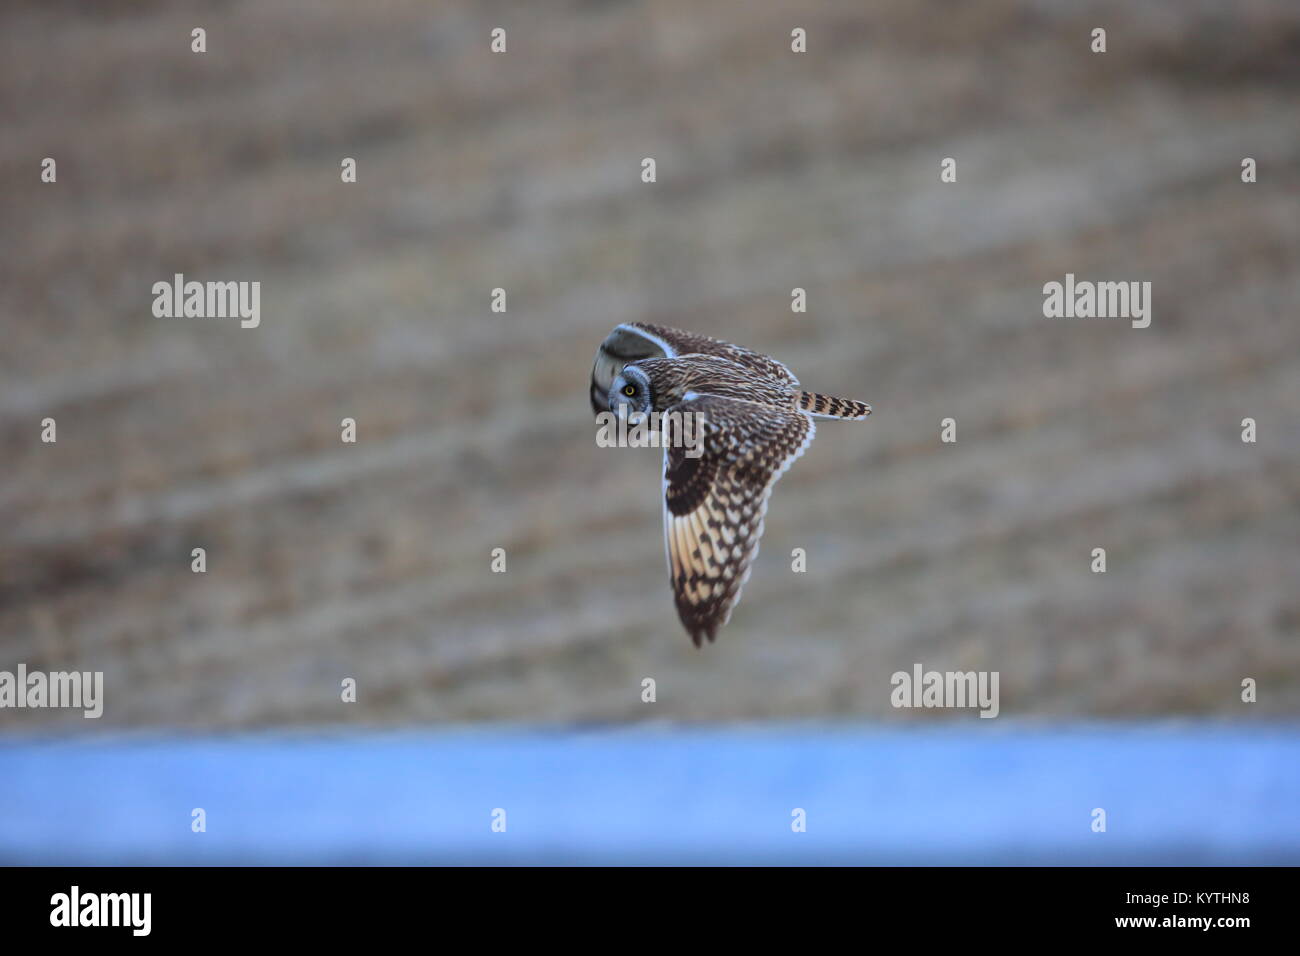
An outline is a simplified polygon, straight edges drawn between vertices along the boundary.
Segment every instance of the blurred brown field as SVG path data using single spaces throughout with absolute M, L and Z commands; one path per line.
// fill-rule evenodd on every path
M 1289 2 L 688 3 L 246 2 L 6 5 L 0 16 L 0 236 L 0 669 L 103 670 L 108 701 L 94 728 L 865 717 L 898 723 L 928 716 L 889 707 L 890 673 L 913 668 L 999 670 L 1004 719 L 1192 715 L 1261 720 L 1300 712 L 1300 6 Z M 809 387 L 872 402 L 877 413 L 863 425 L 829 424 L 775 491 L 760 556 L 739 608 L 717 644 L 697 652 L 675 621 L 662 555 L 659 452 L 598 449 L 586 395 L 591 353 L 615 323 L 642 320 L 696 330 L 774 354 Z M 1043 318 L 1042 285 L 1065 276 L 1153 283 L 1153 324 Z M 153 317 L 151 284 L 172 278 L 261 281 L 262 325 Z M 3 730 L 88 729 L 79 712 L 4 712 Z M 58 159 L 57 184 L 38 181 L 44 156 Z M 208 573 L 190 572 L 191 548 L 207 548 Z M 1259 703 L 1240 702 L 1242 678 L 1259 681 Z M 495 26 L 508 30 L 507 54 L 487 50 Z M 358 183 L 340 183 L 342 158 L 357 158 Z M 938 181 L 943 157 L 957 159 L 958 183 Z M 342 418 L 357 419 L 358 443 L 339 442 Z M 1089 52 L 1094 26 L 1108 29 L 1108 52 Z M 790 52 L 791 28 L 807 29 L 808 53 Z M 808 313 L 790 312 L 791 288 L 807 289 Z M 344 677 L 358 679 L 358 703 L 339 702 Z M 208 53 L 189 51 L 193 27 L 207 29 Z M 40 442 L 42 418 L 57 419 L 58 443 Z M 1259 182 L 1241 182 L 1242 157 L 1258 161 Z M 957 419 L 957 443 L 938 441 L 944 417 Z M 657 159 L 658 182 L 639 181 L 644 156 Z M 807 549 L 808 574 L 791 573 L 793 548 Z M 1094 547 L 1107 549 L 1108 573 L 1089 571 Z M 1258 443 L 1239 440 L 1244 417 L 1258 421 Z M 658 703 L 640 702 L 644 677 L 657 680 Z M 508 312 L 489 310 L 493 288 L 507 289 Z M 496 547 L 508 553 L 507 574 L 488 570 Z

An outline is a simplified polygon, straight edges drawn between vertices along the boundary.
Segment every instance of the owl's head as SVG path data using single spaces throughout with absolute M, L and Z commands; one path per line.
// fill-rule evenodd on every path
M 653 398 L 650 380 L 645 371 L 635 365 L 631 364 L 626 366 L 613 378 L 608 395 L 608 407 L 617 414 L 627 414 L 630 418 L 648 413 L 653 407 Z

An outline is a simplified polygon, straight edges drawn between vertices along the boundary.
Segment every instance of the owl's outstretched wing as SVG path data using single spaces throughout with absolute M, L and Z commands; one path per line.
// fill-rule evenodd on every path
M 616 327 L 603 341 L 596 354 L 591 377 L 590 398 L 594 413 L 608 411 L 608 390 L 613 380 L 626 364 L 648 358 L 673 358 L 690 354 L 702 354 L 722 357 L 742 366 L 754 374 L 779 383 L 797 386 L 799 382 L 784 364 L 763 354 L 703 335 L 676 329 L 642 323 L 625 323 Z
M 665 448 L 664 502 L 665 540 L 671 579 L 678 615 L 697 648 L 706 636 L 711 642 L 730 616 L 757 556 L 771 487 L 808 446 L 815 434 L 813 419 L 802 413 L 704 394 L 675 406 L 671 411 L 701 413 L 703 454 L 692 459 L 684 446 Z

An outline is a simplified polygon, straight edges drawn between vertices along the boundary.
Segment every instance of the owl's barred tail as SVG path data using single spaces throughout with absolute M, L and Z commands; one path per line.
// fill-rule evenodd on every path
M 801 391 L 798 401 L 798 408 L 816 417 L 841 420 L 863 420 L 873 412 L 871 406 L 865 403 L 826 395 L 813 392 Z

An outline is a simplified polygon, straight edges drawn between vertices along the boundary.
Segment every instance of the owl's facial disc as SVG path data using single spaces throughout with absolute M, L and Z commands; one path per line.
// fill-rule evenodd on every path
M 635 422 L 644 417 L 651 407 L 650 388 L 648 378 L 643 371 L 632 366 L 626 366 L 612 381 L 608 398 L 609 408 L 618 415 L 627 415 L 629 422 Z

